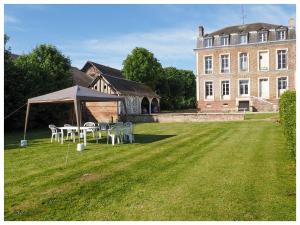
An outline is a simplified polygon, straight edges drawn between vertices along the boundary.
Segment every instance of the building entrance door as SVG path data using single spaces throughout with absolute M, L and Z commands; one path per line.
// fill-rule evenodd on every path
M 259 82 L 259 97 L 266 99 L 270 98 L 269 97 L 269 80 L 264 78 L 265 79 L 260 79 Z

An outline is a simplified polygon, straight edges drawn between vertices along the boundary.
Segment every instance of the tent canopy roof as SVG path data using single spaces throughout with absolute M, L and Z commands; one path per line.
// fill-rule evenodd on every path
M 76 86 L 71 87 L 54 92 L 47 94 L 28 99 L 28 103 L 51 103 L 60 102 L 72 102 L 75 100 L 91 102 L 96 101 L 101 102 L 120 101 L 124 101 L 124 97 L 117 96 L 103 93 L 87 88 L 80 86 L 76 85 Z

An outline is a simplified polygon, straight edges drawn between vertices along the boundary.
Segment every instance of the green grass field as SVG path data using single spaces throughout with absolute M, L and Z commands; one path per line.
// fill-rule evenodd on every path
M 279 114 L 277 113 L 246 113 L 245 116 L 245 120 L 263 119 L 274 120 L 279 120 Z
M 153 124 L 139 124 L 135 126 L 136 143 L 113 146 L 105 144 L 105 139 L 99 144 L 90 142 L 84 152 L 77 152 L 75 144 L 67 142 L 63 145 L 56 143 L 50 144 L 50 131 L 29 131 L 29 147 L 19 149 L 18 144 L 22 137 L 21 133 L 5 134 L 5 220 L 296 220 L 295 162 L 290 159 L 281 127 L 272 121 L 248 121 L 239 122 Z

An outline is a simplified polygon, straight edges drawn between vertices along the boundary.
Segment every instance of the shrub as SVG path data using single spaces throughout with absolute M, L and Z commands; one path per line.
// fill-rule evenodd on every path
M 286 137 L 289 150 L 290 150 L 292 157 L 296 157 L 296 92 L 294 91 L 287 91 L 281 96 L 280 101 L 280 106 L 279 110 L 280 116 L 280 120 L 283 127 L 284 133 Z

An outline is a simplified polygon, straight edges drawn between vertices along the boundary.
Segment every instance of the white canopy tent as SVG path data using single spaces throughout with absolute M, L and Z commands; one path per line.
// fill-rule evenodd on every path
M 78 130 L 80 130 L 82 113 L 81 115 L 81 106 L 80 108 L 82 102 L 106 102 L 121 101 L 124 105 L 125 112 L 127 112 L 126 108 L 125 99 L 124 97 L 113 95 L 102 93 L 91 89 L 76 85 L 75 86 L 58 91 L 43 95 L 28 99 L 27 103 L 27 107 L 25 120 L 24 135 L 24 140 L 26 140 L 26 134 L 28 123 L 29 113 L 31 104 L 52 103 L 73 103 L 75 111 L 76 119 Z

